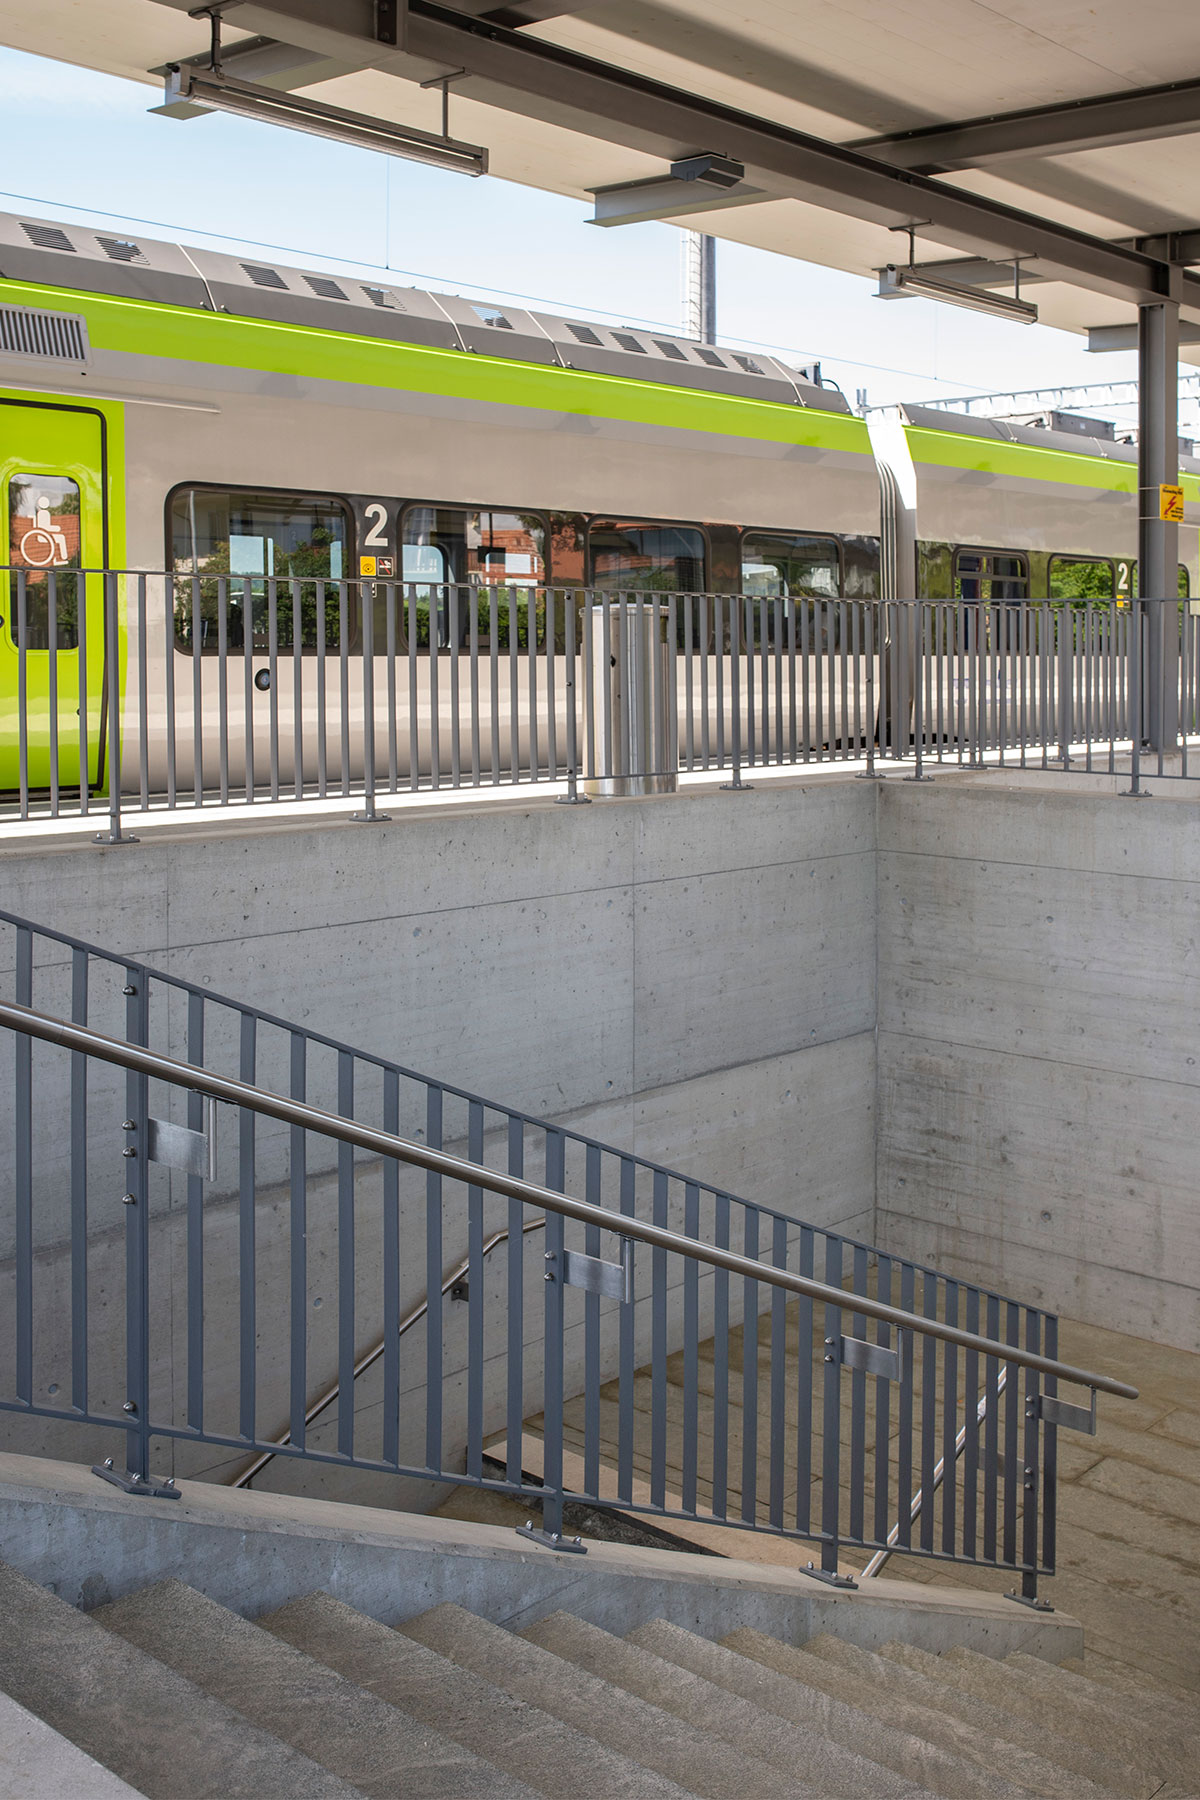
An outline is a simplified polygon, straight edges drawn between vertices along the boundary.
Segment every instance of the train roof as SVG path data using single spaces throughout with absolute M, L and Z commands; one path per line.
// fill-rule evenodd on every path
M 362 277 L 307 270 L 286 264 L 14 214 L 0 214 L 0 278 L 402 342 L 463 351 L 842 413 L 850 411 L 839 390 L 822 386 L 773 356 L 706 344 L 639 326 L 613 326 L 500 303 L 487 303 Z
M 1097 422 L 1081 419 L 1066 428 L 1029 423 L 1008 417 L 994 417 L 954 412 L 917 403 L 905 403 L 897 408 L 902 423 L 917 430 L 972 436 L 989 440 L 1058 451 L 1135 465 L 1139 462 L 1137 444 L 1114 441 L 1108 434 L 1102 436 L 1081 428 Z M 1200 458 L 1181 451 L 1179 467 L 1193 474 L 1200 474 Z

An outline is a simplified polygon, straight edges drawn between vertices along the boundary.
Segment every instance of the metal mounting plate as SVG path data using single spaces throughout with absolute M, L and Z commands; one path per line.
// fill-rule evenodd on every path
M 903 1382 L 911 1379 L 913 1346 L 911 1330 L 897 1330 L 896 1335 L 896 1346 L 891 1348 L 854 1337 L 842 1336 L 840 1340 L 840 1353 L 842 1364 L 852 1370 L 895 1381 Z
M 215 1180 L 217 1171 L 216 1156 L 216 1100 L 205 1098 L 204 1103 L 206 1118 L 206 1131 L 197 1131 L 172 1121 L 149 1117 L 147 1159 L 209 1181 Z
M 1043 1422 L 1094 1436 L 1097 1431 L 1097 1393 L 1092 1389 L 1090 1408 L 1076 1405 L 1062 1400 L 1055 1396 L 1043 1394 L 1039 1396 L 1039 1411 Z
M 621 1242 L 621 1262 L 615 1263 L 572 1250 L 563 1250 L 563 1284 L 598 1293 L 627 1304 L 633 1301 L 634 1245 L 632 1238 L 622 1237 Z

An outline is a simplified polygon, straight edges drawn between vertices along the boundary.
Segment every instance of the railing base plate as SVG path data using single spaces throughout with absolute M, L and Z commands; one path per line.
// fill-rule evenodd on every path
M 586 1547 L 579 1538 L 570 1539 L 561 1534 L 550 1533 L 529 1523 L 525 1527 L 516 1528 L 516 1534 L 528 1539 L 542 1547 L 559 1552 L 573 1554 L 586 1554 Z
M 92 840 L 93 844 L 113 846 L 135 845 L 141 840 L 134 834 L 123 832 L 119 834 L 108 832 L 94 834 Z
M 1005 1593 L 1004 1597 L 1033 1610 L 1050 1613 L 1055 1610 L 1049 1601 L 1035 1596 L 1026 1596 L 1014 1590 Z
M 827 1570 L 816 1566 L 810 1562 L 799 1571 L 832 1587 L 845 1590 L 857 1590 L 859 1584 L 849 1575 L 836 1570 Z
M 357 811 L 347 816 L 351 822 L 375 823 L 382 823 L 391 822 L 391 815 L 375 812 Z
M 181 1498 L 180 1491 L 174 1483 L 174 1478 L 144 1477 L 134 1472 L 118 1469 L 108 1464 L 92 1465 L 92 1473 L 120 1488 L 123 1492 L 148 1498 Z

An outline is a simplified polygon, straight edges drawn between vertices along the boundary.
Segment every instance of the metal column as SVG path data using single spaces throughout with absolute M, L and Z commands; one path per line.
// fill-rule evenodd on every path
M 1179 302 L 1172 298 L 1139 307 L 1139 552 L 1138 593 L 1143 601 L 1162 602 L 1177 594 L 1178 526 L 1161 518 L 1160 487 L 1178 482 L 1178 380 Z M 1153 749 L 1172 751 L 1178 736 L 1179 634 L 1175 608 L 1162 604 L 1145 606 L 1144 640 L 1147 648 L 1144 685 L 1143 735 Z
M 684 334 L 703 343 L 712 344 L 716 343 L 716 239 L 709 235 L 690 231 L 684 234 L 683 252 L 684 272 Z

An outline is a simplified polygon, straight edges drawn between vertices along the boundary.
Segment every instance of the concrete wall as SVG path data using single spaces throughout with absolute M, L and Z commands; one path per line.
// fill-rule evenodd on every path
M 77 845 L 0 851 L 0 907 L 188 978 L 531 1113 L 556 1118 L 753 1199 L 858 1236 L 870 1232 L 874 1200 L 875 797 L 869 785 L 840 783 L 566 808 L 542 801 L 406 811 L 379 827 L 324 821 L 283 828 L 202 826 L 146 832 L 140 845 L 112 851 Z M 70 1282 L 65 1137 L 66 1057 L 36 1052 L 37 1162 L 36 1397 L 70 1391 L 70 1348 L 62 1328 Z M 105 1372 L 120 1372 L 124 1323 L 119 1081 L 102 1104 L 89 1117 L 99 1139 L 88 1214 L 94 1237 L 90 1338 L 95 1401 L 120 1400 Z M 287 1418 L 287 1191 L 266 1186 L 256 1204 L 260 1425 L 272 1430 Z M 183 1181 L 160 1182 L 152 1270 L 159 1407 L 179 1409 L 185 1381 Z M 209 1417 L 236 1431 L 236 1201 L 206 1201 Z M 336 1185 L 325 1178 L 309 1182 L 308 1265 L 329 1301 L 336 1288 Z M 359 1178 L 360 1350 L 380 1336 L 378 1217 Z M 113 1453 L 103 1434 L 81 1450 L 78 1430 L 0 1414 L 0 1445 L 72 1456 Z M 335 1374 L 332 1303 L 310 1321 L 310 1388 L 317 1393 Z M 410 1186 L 414 1249 L 404 1271 L 403 1306 L 424 1295 L 423 1179 Z M 0 1241 L 12 1235 L 11 1118 L 0 1116 Z M 33 1001 L 61 1011 L 67 971 L 52 955 L 37 966 Z M 263 1126 L 267 1172 L 282 1176 L 287 1136 Z M 0 935 L 0 989 L 12 992 L 11 936 Z M 220 1189 L 236 1182 L 234 1143 L 225 1141 Z M 180 1054 L 179 1019 L 163 1018 L 163 1046 Z M 196 1449 L 179 1466 L 190 1474 L 221 1453 Z M 447 1267 L 465 1249 L 465 1230 L 444 1242 Z M 12 1264 L 0 1268 L 0 1304 L 12 1301 Z M 5 1341 L 0 1338 L 0 1388 L 11 1390 Z M 233 1042 L 211 1047 L 226 1067 Z M 286 1084 L 286 1062 L 264 1078 Z
M 890 1248 L 985 1281 L 1079 1319 L 1195 1350 L 1200 1347 L 1200 1204 L 1197 1173 L 1200 1105 L 1200 802 L 1157 797 L 1141 802 L 1050 781 L 1018 790 L 994 774 L 966 781 L 940 778 L 930 786 L 884 783 L 879 812 L 879 1047 L 878 1238 Z

